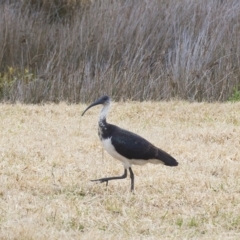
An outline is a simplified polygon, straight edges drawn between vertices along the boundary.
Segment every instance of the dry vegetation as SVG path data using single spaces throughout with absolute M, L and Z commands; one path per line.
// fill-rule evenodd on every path
M 149 0 L 143 1 L 121 0 L 30 0 L 6 0 L 0 2 L 0 99 L 13 102 L 18 101 L 29 103 L 36 103 L 46 101 L 63 101 L 74 102 L 87 101 L 95 99 L 104 92 L 116 99 L 151 100 L 170 99 L 176 97 L 193 101 L 224 101 L 230 97 L 234 89 L 239 91 L 240 75 L 240 18 L 240 0 L 234 0 L 225 1 L 219 0 L 178 0 Z
M 108 121 L 140 134 L 176 157 L 180 164 L 178 168 L 171 168 L 160 165 L 135 166 L 133 169 L 136 177 L 136 187 L 135 194 L 130 194 L 130 179 L 110 182 L 107 189 L 104 184 L 90 183 L 90 179 L 120 174 L 124 171 L 122 165 L 102 151 L 97 135 L 97 121 L 99 108 L 92 109 L 83 117 L 79 117 L 86 105 L 68 105 L 64 103 L 57 105 L 14 105 L 0 104 L 0 214 L 0 239 L 7 239 L 144 239 L 240 239 L 240 152 L 239 148 L 240 120 L 239 103 L 191 103 L 176 101 L 169 102 L 131 102 L 114 104 Z

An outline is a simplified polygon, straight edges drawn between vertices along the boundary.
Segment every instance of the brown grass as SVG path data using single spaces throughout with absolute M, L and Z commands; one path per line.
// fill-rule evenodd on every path
M 91 179 L 122 174 L 123 168 L 121 164 L 102 151 L 97 135 L 98 108 L 90 110 L 84 117 L 79 117 L 86 105 L 68 105 L 64 103 L 53 105 L 35 106 L 1 104 L 0 109 L 0 226 L 0 239 L 136 239 L 240 239 L 240 232 L 240 152 L 239 148 L 240 120 L 239 103 L 214 104 L 173 101 L 171 102 L 142 102 L 114 103 L 109 118 L 110 122 L 140 134 L 158 146 L 172 154 L 180 163 L 179 167 L 171 168 L 160 165 L 133 166 L 133 170 L 136 177 L 135 194 L 130 193 L 130 179 L 110 182 L 107 189 L 104 184 L 91 183 Z

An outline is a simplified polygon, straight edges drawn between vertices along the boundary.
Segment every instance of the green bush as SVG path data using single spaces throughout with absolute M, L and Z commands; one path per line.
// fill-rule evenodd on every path
M 11 89 L 15 87 L 17 82 L 21 82 L 23 84 L 27 85 L 31 82 L 34 81 L 34 74 L 29 71 L 29 69 L 24 69 L 24 71 L 22 71 L 19 69 L 17 69 L 12 67 L 8 67 L 6 72 L 0 73 L 0 97 L 2 98 L 6 97 L 6 96 Z
M 240 92 L 239 88 L 235 87 L 237 88 L 234 88 L 233 94 L 230 96 L 229 101 L 233 102 L 237 102 L 240 101 Z

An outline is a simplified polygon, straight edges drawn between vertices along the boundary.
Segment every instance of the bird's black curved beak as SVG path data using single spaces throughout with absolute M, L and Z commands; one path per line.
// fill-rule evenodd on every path
M 94 106 L 101 104 L 103 104 L 102 99 L 99 99 L 97 100 L 86 108 L 82 114 L 81 116 L 83 116 L 87 110 L 93 107 Z

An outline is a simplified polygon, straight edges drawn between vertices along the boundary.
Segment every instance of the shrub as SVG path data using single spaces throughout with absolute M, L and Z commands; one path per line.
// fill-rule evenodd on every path
M 234 90 L 232 94 L 229 99 L 229 101 L 234 102 L 240 101 L 240 90 L 238 88 L 234 88 Z

